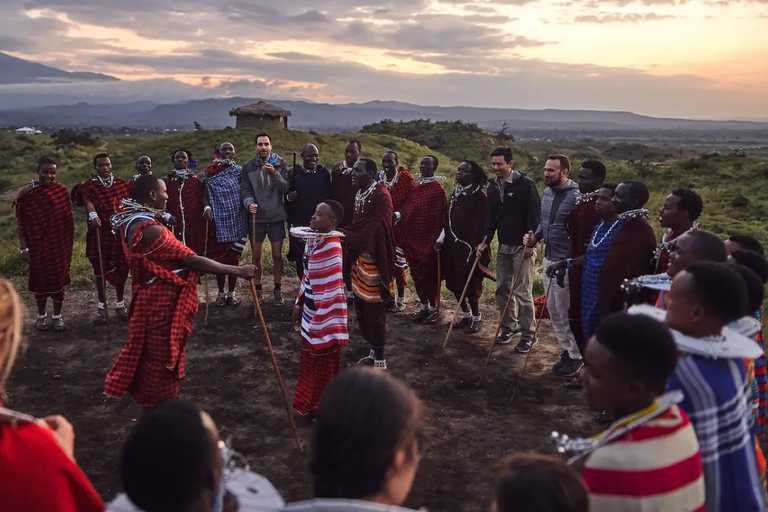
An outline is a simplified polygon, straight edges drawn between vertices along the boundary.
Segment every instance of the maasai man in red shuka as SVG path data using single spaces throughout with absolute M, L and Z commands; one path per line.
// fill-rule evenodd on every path
M 401 224 L 397 221 L 401 218 L 400 210 L 404 205 L 413 188 L 413 177 L 405 167 L 398 167 L 398 154 L 393 151 L 389 151 L 384 154 L 382 161 L 382 169 L 379 173 L 378 181 L 386 186 L 392 199 L 394 212 L 394 226 L 396 258 L 394 280 L 397 286 L 397 295 L 389 300 L 388 311 L 395 312 L 400 312 L 404 310 L 404 293 L 407 282 L 405 269 L 408 265 L 403 248 L 403 233 L 400 228 Z
M 106 324 L 106 292 L 102 286 L 101 267 L 99 259 L 99 242 L 100 244 L 105 281 L 116 288 L 115 310 L 119 317 L 127 318 L 124 300 L 124 286 L 129 272 L 119 237 L 113 234 L 110 225 L 110 217 L 120 209 L 122 200 L 130 196 L 130 185 L 113 174 L 111 159 L 107 154 L 103 153 L 94 156 L 93 163 L 96 173 L 87 181 L 74 187 L 70 194 L 73 205 L 84 206 L 88 217 L 88 229 L 86 247 L 86 255 L 94 270 L 98 299 L 96 325 Z
M 44 331 L 52 327 L 54 331 L 64 331 L 66 327 L 61 315 L 65 294 L 65 287 L 71 283 L 70 272 L 74 238 L 74 225 L 69 193 L 65 186 L 55 181 L 57 165 L 54 159 L 42 158 L 38 163 L 38 180 L 33 181 L 20 190 L 15 203 L 14 202 L 22 260 L 29 264 L 29 291 L 34 294 L 38 311 L 36 329 Z M 48 321 L 46 307 L 49 296 L 53 303 L 52 323 Z
M 255 266 L 249 265 L 238 267 L 224 265 L 196 254 L 178 240 L 157 218 L 165 208 L 168 198 L 165 182 L 153 176 L 142 176 L 135 181 L 133 188 L 133 199 L 144 207 L 128 207 L 112 218 L 112 224 L 121 237 L 132 275 L 132 299 L 129 315 L 129 338 L 106 378 L 104 394 L 119 399 L 126 391 L 139 406 L 149 408 L 179 396 L 181 379 L 185 376 L 184 361 L 186 344 L 193 328 L 194 318 L 198 309 L 197 290 L 199 272 L 205 272 L 237 276 L 248 279 L 253 278 Z
M 170 173 L 167 180 L 168 204 L 168 211 L 175 219 L 174 233 L 181 242 L 199 255 L 203 255 L 205 242 L 205 221 L 203 217 L 203 195 L 205 188 L 202 180 L 189 169 L 192 153 L 185 148 L 177 148 L 171 155 L 174 168 Z
M 420 310 L 410 316 L 411 321 L 433 323 L 437 321 L 437 304 L 439 291 L 438 272 L 438 254 L 433 247 L 443 227 L 447 210 L 445 190 L 440 182 L 444 177 L 434 175 L 439 165 L 436 157 L 429 155 L 423 158 L 420 165 L 421 176 L 414 182 L 411 194 L 400 212 L 402 216 L 400 229 L 403 234 L 403 247 L 410 269 L 412 278 L 421 304 Z
M 367 364 L 372 362 L 375 368 L 386 369 L 386 360 L 383 355 L 386 337 L 386 305 L 390 296 L 389 285 L 393 275 L 395 256 L 392 223 L 393 212 L 391 198 L 385 186 L 376 181 L 378 170 L 375 162 L 367 157 L 355 163 L 352 174 L 353 183 L 359 188 L 355 198 L 355 210 L 353 222 L 342 230 L 348 247 L 349 259 L 353 261 L 352 270 L 352 285 L 355 298 L 356 315 L 362 336 L 372 347 L 371 353 L 358 363 Z
M 574 207 L 569 213 L 566 219 L 566 228 L 570 236 L 570 244 L 571 258 L 575 259 L 585 254 L 593 231 L 601 219 L 595 208 L 595 204 L 606 177 L 606 168 L 600 161 L 584 161 L 577 174 L 580 195 L 577 199 Z M 569 318 L 570 327 L 582 356 L 584 355 L 586 343 L 582 332 L 581 307 L 582 268 L 578 266 L 572 266 L 568 269 L 569 277 L 569 291 L 570 295 Z
M 332 166 L 331 177 L 331 182 L 329 192 L 329 198 L 341 204 L 344 209 L 344 218 L 338 227 L 344 227 L 353 222 L 353 216 L 355 209 L 355 197 L 358 189 L 353 185 L 351 175 L 353 166 L 359 159 L 361 152 L 361 143 L 355 139 L 350 139 L 347 143 L 344 153 L 346 158 L 342 161 L 337 162 Z M 348 257 L 344 261 L 344 277 L 348 300 L 352 300 L 351 273 L 352 258 Z
M 342 234 L 334 230 L 343 217 L 343 207 L 337 202 L 330 200 L 318 204 L 308 227 L 291 228 L 291 236 L 300 237 L 305 243 L 304 261 L 305 270 L 294 309 L 294 323 L 300 327 L 302 341 L 301 360 L 297 387 L 293 402 L 293 408 L 302 415 L 315 413 L 322 395 L 329 382 L 341 369 L 340 346 L 348 343 L 347 309 L 342 271 L 343 256 L 340 238 Z
M 235 162 L 235 149 L 232 143 L 226 142 L 219 145 L 217 157 L 205 171 L 203 178 L 205 186 L 203 201 L 205 205 L 203 217 L 208 224 L 207 251 L 202 255 L 226 265 L 239 265 L 248 230 L 248 214 L 240 200 L 240 186 L 242 167 Z M 228 280 L 228 291 L 225 293 L 225 276 L 217 275 L 218 295 L 215 305 L 219 307 L 236 306 L 240 303 L 235 296 L 237 276 L 229 275 Z
M 456 180 L 457 184 L 450 199 L 443 229 L 435 245 L 435 249 L 440 252 L 443 273 L 447 287 L 459 301 L 475 261 L 477 248 L 483 240 L 487 196 L 484 189 L 488 182 L 487 175 L 477 162 L 465 161 L 459 166 Z M 460 305 L 462 314 L 454 325 L 455 329 L 465 328 L 467 333 L 476 333 L 481 329 L 482 319 L 479 309 L 479 300 L 482 294 L 482 282 L 484 278 L 495 279 L 486 266 L 491 262 L 490 248 L 486 248 L 470 280 L 464 301 Z
M 697 221 L 703 210 L 703 201 L 697 193 L 689 189 L 677 189 L 665 198 L 665 202 L 659 210 L 659 224 L 667 230 L 662 237 L 661 243 L 656 250 L 654 257 L 655 263 L 655 274 L 665 274 L 669 266 L 670 254 L 675 244 L 675 240 L 681 235 L 689 231 L 700 229 Z

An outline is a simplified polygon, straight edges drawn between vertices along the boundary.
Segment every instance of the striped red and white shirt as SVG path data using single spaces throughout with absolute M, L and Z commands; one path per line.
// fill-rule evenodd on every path
M 686 414 L 675 405 L 667 411 L 632 430 L 622 437 L 596 450 L 586 461 L 582 475 L 590 494 L 590 512 L 648 512 L 655 511 L 696 512 L 705 510 L 705 495 L 702 463 L 697 438 Z

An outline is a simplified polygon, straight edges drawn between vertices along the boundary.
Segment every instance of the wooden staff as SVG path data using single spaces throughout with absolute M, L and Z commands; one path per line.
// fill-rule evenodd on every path
M 526 259 L 524 255 L 525 248 L 523 248 L 523 256 L 517 271 L 510 286 L 508 298 L 504 309 L 500 317 L 495 335 L 492 339 L 492 342 L 488 352 L 484 367 L 477 385 L 481 385 L 494 348 L 502 327 L 505 316 L 508 309 L 513 295 L 513 291 L 519 278 Z
M 437 288 L 436 301 L 437 315 L 435 324 L 439 330 L 440 308 L 442 281 L 441 255 L 440 251 L 437 251 Z
M 263 331 L 278 385 L 280 391 L 287 416 L 294 435 L 297 448 L 301 453 L 305 452 L 299 436 L 298 431 L 291 412 L 284 383 L 281 375 L 276 357 L 267 329 L 266 323 L 260 307 L 256 291 L 254 280 L 250 279 L 250 287 L 260 324 Z
M 538 331 L 542 320 L 553 282 L 555 279 L 554 275 L 549 281 L 545 295 L 544 305 L 538 319 L 534 330 L 533 339 L 536 340 Z M 529 358 L 533 348 L 532 346 L 526 356 L 523 369 L 509 401 L 511 405 L 517 392 L 524 378 L 528 363 Z
M 207 327 L 208 323 L 209 307 L 209 289 L 208 287 L 209 277 L 208 273 L 205 273 L 204 278 L 204 290 L 206 306 L 205 308 L 204 323 L 204 327 Z M 207 252 L 208 246 L 209 226 L 210 222 L 206 219 L 205 228 L 204 257 L 208 258 Z
M 107 292 L 105 276 L 103 262 L 100 232 L 100 227 L 96 226 L 96 234 L 98 257 L 101 276 L 100 275 L 105 302 L 104 314 L 105 312 L 105 322 L 107 333 L 107 348 L 108 350 L 111 343 L 111 337 L 109 319 L 107 300 Z
M 251 236 L 252 264 L 257 267 L 255 246 L 256 228 L 256 215 L 254 212 L 251 216 L 251 229 L 252 227 Z M 260 304 L 258 304 L 258 296 L 255 292 L 255 284 L 254 286 L 254 308 L 253 313 L 255 318 L 260 310 Z M 253 279 L 251 282 L 253 283 Z
M 442 348 L 445 349 L 448 340 L 452 332 L 453 326 L 456 321 L 463 302 L 466 296 L 471 280 L 478 265 L 479 264 L 480 256 L 476 254 L 476 257 L 464 287 L 460 298 L 458 302 L 447 333 Z

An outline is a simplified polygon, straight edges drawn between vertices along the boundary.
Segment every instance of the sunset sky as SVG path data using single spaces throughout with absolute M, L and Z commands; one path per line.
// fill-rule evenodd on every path
M 393 100 L 432 105 L 623 110 L 664 117 L 768 119 L 768 0 L 742 1 L 715 0 L 573 1 L 533 0 L 285 0 L 271 3 L 247 0 L 130 0 L 21 0 L 8 3 L 0 20 L 0 51 L 71 71 L 96 71 L 130 81 L 117 85 L 94 84 L 77 89 L 92 95 L 124 95 L 132 98 L 183 99 L 233 95 L 272 98 L 299 98 L 333 103 Z M 71 92 L 71 85 L 56 84 L 29 88 L 30 92 Z M 17 91 L 19 86 L 5 85 L 0 91 Z

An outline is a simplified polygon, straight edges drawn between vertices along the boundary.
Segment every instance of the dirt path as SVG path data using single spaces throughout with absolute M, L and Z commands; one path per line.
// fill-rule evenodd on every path
M 413 386 L 428 408 L 429 442 L 408 505 L 438 511 L 488 511 L 495 465 L 504 454 L 523 451 L 553 452 L 548 433 L 557 430 L 582 435 L 598 432 L 580 392 L 566 390 L 549 369 L 560 353 L 547 320 L 540 330 L 540 342 L 534 347 L 524 381 L 512 406 L 507 404 L 525 358 L 513 351 L 514 343 L 496 349 L 483 385 L 476 386 L 497 315 L 485 307 L 486 325 L 477 336 L 454 332 L 445 351 L 440 348 L 454 303 L 445 300 L 440 327 L 415 325 L 403 314 L 388 316 L 388 363 L 391 373 Z M 260 328 L 248 317 L 247 298 L 239 308 L 210 308 L 209 328 L 202 328 L 203 306 L 187 350 L 187 376 L 182 387 L 182 398 L 198 402 L 214 417 L 223 437 L 233 436 L 233 446 L 247 457 L 253 469 L 269 478 L 288 502 L 311 497 L 312 481 L 306 456 L 299 455 L 294 446 Z M 76 458 L 104 498 L 110 500 L 120 489 L 117 461 L 123 441 L 141 411 L 126 397 L 119 401 L 101 395 L 104 378 L 127 335 L 127 324 L 113 325 L 111 346 L 107 348 L 104 327 L 91 327 L 94 294 L 83 291 L 70 293 L 64 314 L 70 329 L 62 335 L 27 330 L 27 349 L 18 362 L 9 386 L 8 407 L 35 415 L 62 413 L 73 423 L 77 435 Z M 266 302 L 264 309 L 271 337 L 290 396 L 296 385 L 300 346 L 290 324 L 290 307 L 276 308 Z M 356 331 L 342 356 L 351 365 L 369 349 Z M 309 425 L 299 419 L 300 432 L 306 443 L 309 437 Z M 285 283 L 286 297 L 293 297 L 296 281 Z M 240 297 L 248 291 L 241 286 Z

